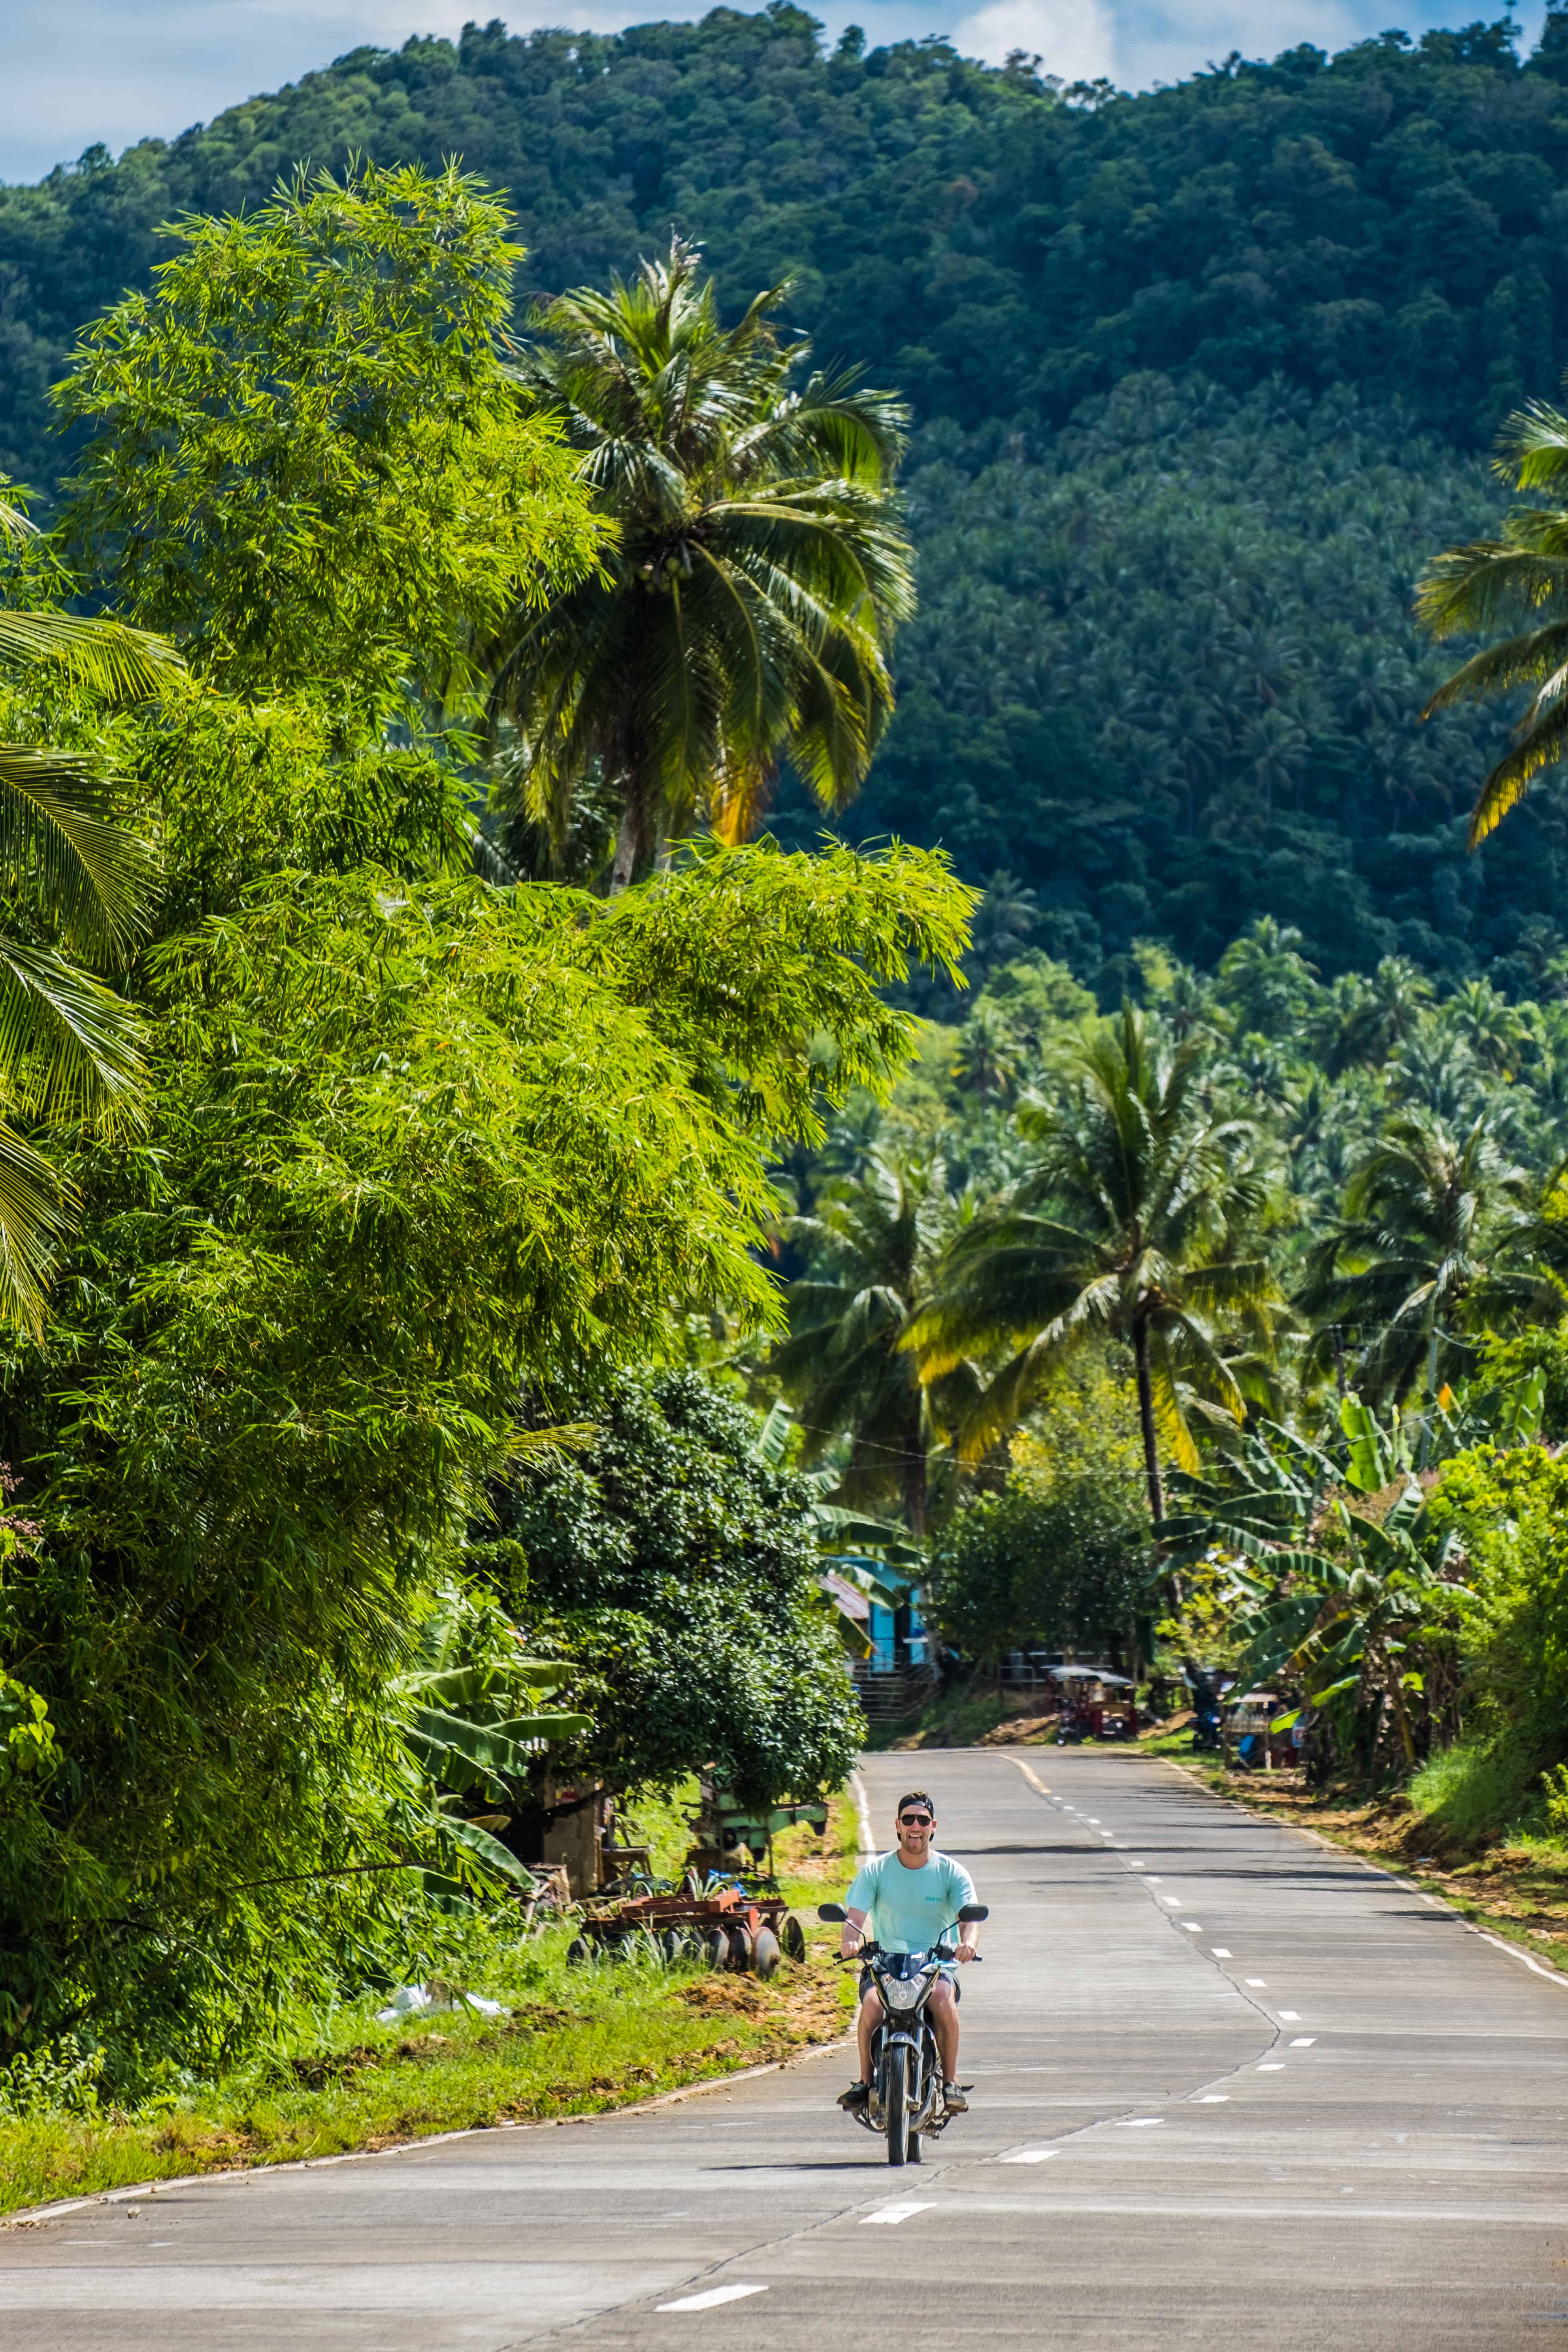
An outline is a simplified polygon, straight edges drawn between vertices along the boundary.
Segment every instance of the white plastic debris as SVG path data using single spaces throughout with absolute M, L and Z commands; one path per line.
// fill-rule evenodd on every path
M 388 2005 L 377 2012 L 377 2021 L 388 2025 L 414 2014 L 446 2011 L 465 2008 L 486 2017 L 499 2017 L 507 2013 L 501 2004 L 481 1996 L 466 1993 L 439 1983 L 402 1986 L 394 1994 Z

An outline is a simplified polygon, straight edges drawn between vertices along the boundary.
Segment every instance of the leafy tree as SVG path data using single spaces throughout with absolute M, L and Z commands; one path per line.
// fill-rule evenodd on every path
M 1396 1118 L 1352 1174 L 1341 1216 L 1313 1245 L 1300 1304 L 1323 1329 L 1319 1354 L 1339 1326 L 1364 1336 L 1356 1379 L 1378 1398 L 1399 1398 L 1423 1374 L 1427 1393 L 1436 1395 L 1441 1376 L 1465 1370 L 1473 1351 L 1463 1333 L 1494 1317 L 1557 1311 L 1559 1301 L 1545 1278 L 1524 1263 L 1529 1185 L 1524 1170 L 1508 1160 L 1484 1117 L 1457 1136 L 1428 1112 L 1413 1111 Z
M 1427 1507 L 1432 1528 L 1461 1547 L 1470 1594 L 1461 1631 L 1463 1737 L 1442 1762 L 1441 1777 L 1424 1799 L 1423 1811 L 1436 1832 L 1468 1848 L 1528 1829 L 1563 1834 L 1563 1696 L 1568 1662 L 1568 1568 L 1562 1539 L 1563 1512 L 1568 1495 L 1563 1465 L 1555 1448 L 1499 1440 L 1474 1444 L 1446 1465 Z
M 1220 1340 L 1215 1318 L 1265 1316 L 1273 1288 L 1267 1260 L 1248 1244 L 1267 1198 L 1250 1122 L 1213 1118 L 1200 1098 L 1201 1052 L 1193 1043 L 1167 1051 L 1137 1010 L 1125 1005 L 1120 1020 L 1093 1023 L 1062 1060 L 1056 1087 L 1021 1106 L 1016 1124 L 1032 1150 L 1032 1166 L 1005 1199 L 968 1223 L 949 1253 L 936 1297 L 913 1324 L 908 1343 L 918 1349 L 924 1378 L 939 1379 L 973 1349 L 1013 1350 L 967 1423 L 966 1446 L 980 1449 L 1019 1420 L 1058 1368 L 1090 1339 L 1122 1341 L 1133 1354 L 1150 1511 L 1163 1517 L 1161 1443 L 1184 1466 L 1197 1464 L 1184 1391 L 1205 1393 L 1239 1418 L 1246 1402 Z
M 386 1702 L 409 1762 L 409 1792 L 403 1822 L 411 1848 L 433 1853 L 446 1862 L 445 1878 L 428 1874 L 432 1891 L 459 1893 L 469 1881 L 495 1876 L 531 1889 L 532 1876 L 494 1831 L 510 1827 L 512 1811 L 535 1769 L 534 1752 L 541 1742 L 579 1739 L 593 1729 L 589 1718 L 574 1711 L 539 1706 L 539 1694 L 555 1690 L 568 1676 L 564 1664 L 527 1657 L 517 1629 L 489 1592 L 454 1583 L 438 1591 L 421 1626 L 413 1660 L 386 1691 Z M 507 1812 L 485 1819 L 474 1810 L 479 1804 L 504 1805 Z M 493 1559 L 500 1548 L 493 1544 L 467 1559 Z M 535 1446 L 534 1460 L 545 1458 L 553 1448 Z
M 953 1516 L 934 1544 L 929 1604 L 945 1636 L 971 1664 L 990 1667 L 1016 1647 L 1136 1649 L 1138 1620 L 1146 1606 L 1150 1524 L 1141 1505 L 1142 1444 L 1135 1388 L 1121 1367 L 1089 1349 L 1063 1374 L 1013 1443 L 1014 1466 L 1000 1492 L 976 1495 Z
M 941 1161 L 873 1152 L 855 1173 L 824 1189 L 813 1215 L 789 1219 L 784 1233 L 811 1261 L 812 1274 L 789 1287 L 789 1336 L 773 1349 L 769 1370 L 797 1408 L 807 1463 L 820 1459 L 843 1433 L 849 1441 L 841 1489 L 847 1501 L 868 1507 L 892 1501 L 918 1539 L 925 1535 L 931 1449 L 973 1395 L 973 1376 L 957 1367 L 935 1391 L 924 1386 L 904 1340 L 931 1295 L 932 1273 L 960 1213 Z
M 611 905 L 555 888 L 499 895 L 474 879 L 404 883 L 377 868 L 294 883 L 156 951 L 146 1137 L 78 1162 L 85 1220 L 50 1339 L 5 1367 L 18 1461 L 28 1465 L 29 1560 L 0 1588 L 0 1656 L 26 1660 L 63 1759 L 53 1778 L 17 1795 L 0 1907 L 0 2030 L 42 2036 L 81 2013 L 122 2035 L 139 2012 L 147 2039 L 247 2032 L 296 1965 L 329 1973 L 404 1927 L 390 1888 L 398 1868 L 441 1866 L 388 1808 L 386 1684 L 405 1669 L 418 1596 L 452 1571 L 463 1532 L 510 1457 L 520 1385 L 556 1385 L 665 1344 L 671 1302 L 721 1298 L 754 1328 L 782 1319 L 756 1242 L 775 1204 L 765 1172 L 781 1140 L 821 1135 L 819 1106 L 849 1083 L 880 1086 L 904 1049 L 908 1024 L 877 993 L 916 936 L 957 953 L 963 897 L 921 853 L 795 861 L 761 846 L 712 854 Z M 267 1888 L 281 1878 L 320 1886 L 320 1906 Z M 805 1741 L 816 1701 L 801 1695 L 795 1738 Z M 831 1074 L 811 1050 L 833 1040 Z
M 342 180 L 300 174 L 256 211 L 183 224 L 178 254 L 160 267 L 152 293 L 129 295 L 89 329 L 57 397 L 62 417 L 86 437 L 71 484 L 65 524 L 133 618 L 174 635 L 200 672 L 232 694 L 311 690 L 340 709 L 413 722 L 472 700 L 472 646 L 515 598 L 541 599 L 590 568 L 599 537 L 553 427 L 519 414 L 492 345 L 506 319 L 518 248 L 507 241 L 508 215 L 469 176 L 365 165 Z
M 570 1664 L 572 1691 L 593 1714 L 593 1728 L 564 1759 L 604 1773 L 616 1788 L 677 1781 L 696 1768 L 715 1765 L 742 1802 L 766 1807 L 837 1786 L 852 1763 L 863 1729 L 837 1637 L 816 1602 L 818 1535 L 811 1486 L 762 1458 L 754 1418 L 698 1372 L 621 1376 L 604 1396 L 583 1396 L 598 1431 L 586 1452 L 518 1477 L 499 1507 L 502 1528 L 526 1556 L 525 1606 L 534 1647 Z
M 667 256 L 606 294 L 581 288 L 542 308 L 514 371 L 528 413 L 547 419 L 573 448 L 614 537 L 595 573 L 542 598 L 528 594 L 492 643 L 492 709 L 518 728 L 527 751 L 521 789 L 526 816 L 563 845 L 577 793 L 601 777 L 621 803 L 612 881 L 618 889 L 646 869 L 661 840 L 703 816 L 728 839 L 744 838 L 766 802 L 780 758 L 787 755 L 825 808 L 838 808 L 859 783 L 892 708 L 887 657 L 893 625 L 914 609 L 910 550 L 889 487 L 907 420 L 900 404 L 838 373 L 792 384 L 809 346 L 779 339 L 771 320 L 791 289 L 787 282 L 757 295 L 736 327 L 722 328 L 712 283 L 700 278 L 697 249 L 675 238 Z

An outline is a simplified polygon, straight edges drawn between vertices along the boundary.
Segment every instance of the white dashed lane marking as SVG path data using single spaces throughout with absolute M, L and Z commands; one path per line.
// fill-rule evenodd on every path
M 996 2160 L 1003 2163 L 1033 2165 L 1043 2162 L 1057 2156 L 1060 2151 L 1056 2147 L 1016 2151 L 1003 2156 Z
M 903 2202 L 889 2205 L 863 2217 L 862 2226 L 874 2224 L 895 2225 L 902 2222 L 923 2211 L 930 2210 L 930 2200 Z
M 744 2297 L 768 2291 L 766 2285 L 736 2284 L 718 2287 L 658 2305 L 655 2310 L 662 2313 L 706 2310 Z

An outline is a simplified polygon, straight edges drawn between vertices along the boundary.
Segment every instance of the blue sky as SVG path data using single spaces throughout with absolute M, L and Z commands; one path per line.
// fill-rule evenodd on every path
M 5 0 L 5 73 L 0 84 L 0 179 L 30 180 L 100 141 L 117 152 L 143 134 L 172 135 L 250 94 L 279 86 L 364 42 L 396 47 L 413 32 L 455 34 L 466 18 L 501 13 L 515 31 L 547 23 L 608 31 L 659 15 L 700 15 L 702 7 L 618 5 L 616 0 L 521 0 L 509 10 L 497 0 Z M 814 9 L 834 35 L 851 20 L 862 24 L 871 43 L 937 33 L 953 38 L 963 53 L 998 62 L 1010 47 L 1027 47 L 1067 79 L 1108 74 L 1124 89 L 1178 79 L 1233 49 L 1266 57 L 1304 39 L 1332 49 L 1395 24 L 1411 32 L 1501 14 L 1501 0 L 823 0 Z M 1515 9 L 1531 38 L 1545 10 L 1542 0 Z

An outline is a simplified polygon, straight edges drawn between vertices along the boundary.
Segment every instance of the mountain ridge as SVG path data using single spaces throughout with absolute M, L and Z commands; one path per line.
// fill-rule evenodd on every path
M 674 227 L 702 239 L 727 309 L 794 271 L 794 313 L 826 360 L 847 357 L 910 397 L 919 423 L 907 486 L 922 550 L 922 616 L 899 652 L 902 711 L 846 829 L 943 840 L 976 881 L 1002 871 L 1038 906 L 1038 935 L 1107 999 L 1127 983 L 1140 937 L 1207 963 L 1260 912 L 1302 923 L 1308 952 L 1331 973 L 1396 950 L 1518 989 L 1559 950 L 1568 844 L 1562 789 L 1546 784 L 1477 861 L 1463 857 L 1458 828 L 1500 729 L 1497 714 L 1459 713 L 1420 730 L 1417 711 L 1444 666 L 1411 632 L 1409 589 L 1433 548 L 1489 527 L 1505 499 L 1479 457 L 1511 407 L 1555 393 L 1568 349 L 1568 10 L 1553 8 L 1538 51 L 1521 60 L 1506 22 L 1227 65 L 1143 96 L 1057 89 L 1025 59 L 986 69 L 939 42 L 823 50 L 814 18 L 781 1 L 613 35 L 509 34 L 501 23 L 348 57 L 170 141 L 89 155 L 31 188 L 0 187 L 0 468 L 47 489 L 59 456 L 46 434 L 47 395 L 79 325 L 154 265 L 160 218 L 254 203 L 301 160 L 338 168 L 354 152 L 434 163 L 453 153 L 510 195 L 528 252 L 519 299 L 627 270 Z M 776 823 L 793 838 L 816 824 L 784 789 Z M 1245 463 L 1248 499 L 1231 497 L 1226 467 Z M 1139 437 L 1137 386 L 1161 425 Z

